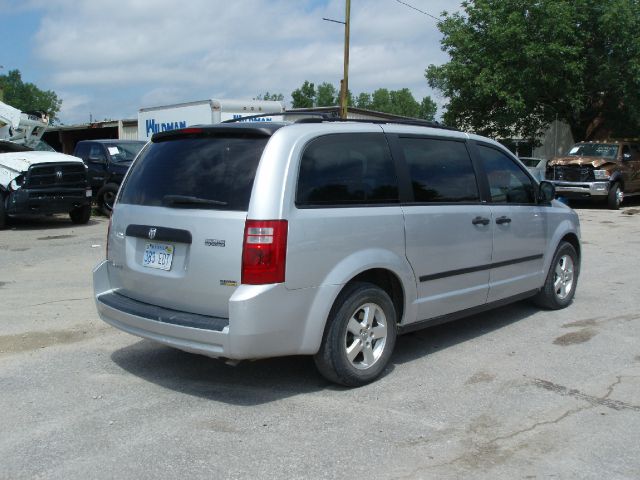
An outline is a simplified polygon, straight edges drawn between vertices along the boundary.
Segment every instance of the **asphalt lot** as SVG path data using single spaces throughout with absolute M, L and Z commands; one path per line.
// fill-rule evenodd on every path
M 242 363 L 234 368 L 208 358 L 174 350 L 118 331 L 99 321 L 92 299 L 91 270 L 104 256 L 107 219 L 95 216 L 87 226 L 74 226 L 63 216 L 19 223 L 0 236 L 0 479 L 38 478 L 347 478 L 390 479 L 452 478 L 517 479 L 640 479 L 640 201 L 617 212 L 585 205 L 578 208 L 582 222 L 583 266 L 574 304 L 558 312 L 540 311 L 525 301 L 481 315 L 400 337 L 387 375 L 369 386 L 351 390 L 332 386 L 316 373 L 311 358 L 293 357 Z

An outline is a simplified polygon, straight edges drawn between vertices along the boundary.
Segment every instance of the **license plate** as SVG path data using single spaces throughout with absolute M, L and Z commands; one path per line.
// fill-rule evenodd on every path
M 174 246 L 169 244 L 151 243 L 146 243 L 143 258 L 143 266 L 163 270 L 170 270 L 174 251 Z

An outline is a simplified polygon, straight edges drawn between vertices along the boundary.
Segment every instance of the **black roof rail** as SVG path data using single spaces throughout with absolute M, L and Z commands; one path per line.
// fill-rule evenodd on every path
M 287 111 L 289 112 L 270 113 L 260 114 L 226 120 L 220 123 L 231 123 L 244 122 L 260 118 L 276 116 L 303 116 L 308 118 L 297 119 L 294 123 L 311 123 L 334 122 L 352 122 L 363 123 L 386 124 L 396 124 L 428 127 L 456 131 L 460 130 L 450 127 L 438 122 L 415 119 L 355 119 L 351 118 L 343 119 L 341 117 L 323 112 L 303 112 Z
M 382 124 L 399 124 L 443 129 L 455 131 L 459 131 L 458 129 L 444 125 L 442 123 L 416 119 L 415 120 L 409 119 L 344 119 L 337 117 L 323 119 L 324 121 L 333 122 L 342 122 L 340 121 L 349 122 L 369 123 Z
M 299 116 L 320 117 L 320 120 L 327 120 L 333 118 L 329 115 L 325 113 L 317 112 L 296 112 L 291 111 L 287 112 L 283 112 L 269 113 L 259 114 L 235 118 L 223 121 L 219 123 L 235 123 L 248 121 L 254 119 L 277 116 Z M 301 119 L 300 121 L 302 122 L 310 119 Z

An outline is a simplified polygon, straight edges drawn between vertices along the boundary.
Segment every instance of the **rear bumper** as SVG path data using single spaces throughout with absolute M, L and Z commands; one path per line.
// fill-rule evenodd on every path
M 605 181 L 591 182 L 576 182 L 552 181 L 558 195 L 568 198 L 589 198 L 593 197 L 598 198 L 603 198 L 607 196 L 609 191 L 609 182 Z
M 94 292 L 98 313 L 103 321 L 125 332 L 189 352 L 238 360 L 301 354 L 312 354 L 316 352 L 319 344 L 317 332 L 323 329 L 325 316 L 314 317 L 310 312 L 310 306 L 324 294 L 331 294 L 328 289 L 316 288 L 288 290 L 282 284 L 259 286 L 240 285 L 229 301 L 229 318 L 224 318 L 186 313 L 147 304 L 118 294 L 111 284 L 109 276 L 110 261 L 103 261 L 94 269 Z M 319 328 L 311 328 L 308 322 L 322 322 Z
M 91 190 L 86 188 L 46 189 L 32 189 L 26 188 L 14 191 L 10 193 L 7 203 L 7 214 L 12 215 L 41 214 L 67 213 L 79 207 L 91 204 Z

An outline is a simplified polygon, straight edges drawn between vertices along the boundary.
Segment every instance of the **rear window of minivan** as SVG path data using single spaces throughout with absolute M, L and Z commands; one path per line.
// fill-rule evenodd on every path
M 119 203 L 150 206 L 247 211 L 257 167 L 268 138 L 239 135 L 219 137 L 195 137 L 166 140 L 150 144 L 133 166 L 122 188 Z

